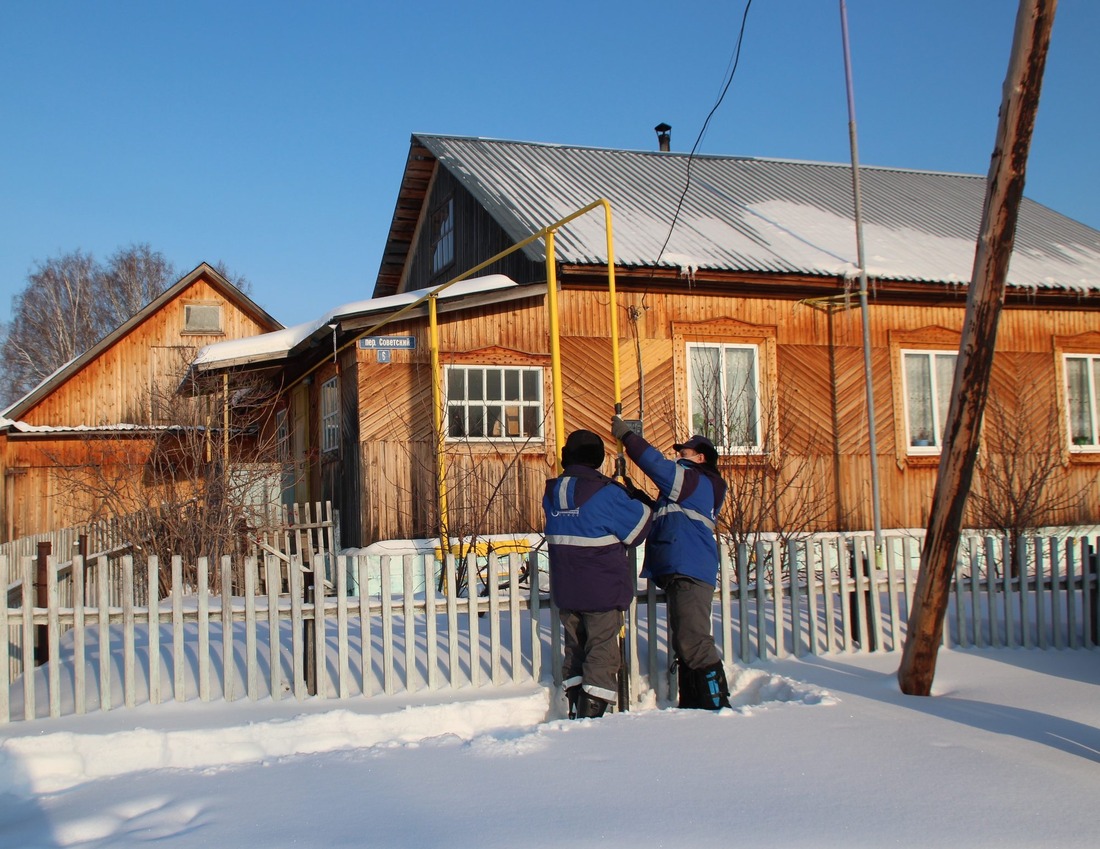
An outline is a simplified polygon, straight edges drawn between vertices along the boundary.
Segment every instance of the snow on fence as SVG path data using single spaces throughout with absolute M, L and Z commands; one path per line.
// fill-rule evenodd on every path
M 502 557 L 489 550 L 471 573 L 475 592 L 465 593 L 461 565 L 451 553 L 442 562 L 430 553 L 314 557 L 311 568 L 274 557 L 199 562 L 185 571 L 179 558 L 173 558 L 164 577 L 156 558 L 138 564 L 131 555 L 62 564 L 48 557 L 43 570 L 33 557 L 14 563 L 0 555 L 0 586 L 9 587 L 7 604 L 0 606 L 0 638 L 10 663 L 0 665 L 0 722 L 187 700 L 367 697 L 560 680 L 560 629 L 550 603 L 542 553 L 514 551 Z M 878 551 L 865 536 L 823 535 L 785 543 L 778 540 L 726 550 L 715 603 L 714 632 L 727 661 L 751 662 L 777 657 L 859 651 L 898 651 L 902 646 L 921 553 L 918 537 L 888 536 Z M 1032 537 L 1013 545 L 996 538 L 967 538 L 960 548 L 944 635 L 945 645 L 1067 647 L 1097 646 L 1100 587 L 1095 540 L 1085 537 Z M 629 697 L 652 689 L 659 700 L 672 699 L 663 593 L 643 580 L 626 620 Z M 43 582 L 43 600 L 21 589 Z M 152 607 L 146 601 L 167 585 L 171 590 Z

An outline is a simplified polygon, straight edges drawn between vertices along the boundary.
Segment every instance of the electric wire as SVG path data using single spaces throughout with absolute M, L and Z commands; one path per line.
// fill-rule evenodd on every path
M 691 168 L 696 152 L 704 137 L 709 123 L 721 104 L 733 81 L 739 64 L 740 55 L 746 27 L 748 14 L 752 4 L 752 0 L 748 0 L 745 7 L 735 48 L 727 78 L 715 103 L 706 117 L 695 142 L 688 156 L 684 187 L 678 201 L 668 233 L 659 252 L 654 267 L 658 266 L 670 241 L 678 221 L 685 200 L 691 184 Z

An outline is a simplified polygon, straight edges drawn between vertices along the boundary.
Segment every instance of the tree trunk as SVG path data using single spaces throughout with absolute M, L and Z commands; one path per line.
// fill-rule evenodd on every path
M 1013 247 L 1019 204 L 1022 197 L 1027 159 L 1057 0 L 1021 0 L 990 170 L 951 401 L 945 428 L 941 460 L 898 680 L 904 694 L 929 696 L 940 643 L 965 503 L 972 480 L 1008 267 Z

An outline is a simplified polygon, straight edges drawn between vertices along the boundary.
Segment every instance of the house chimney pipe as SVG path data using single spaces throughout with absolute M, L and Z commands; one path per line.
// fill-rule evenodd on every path
M 663 152 L 670 152 L 670 136 L 671 126 L 666 123 L 662 122 L 654 128 L 658 138 L 659 150 Z

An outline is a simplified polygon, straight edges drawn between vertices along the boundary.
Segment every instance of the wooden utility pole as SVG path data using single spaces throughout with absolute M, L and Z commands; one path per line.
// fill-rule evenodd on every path
M 1027 159 L 1057 0 L 1021 0 L 1019 7 L 985 198 L 951 400 L 945 427 L 942 455 L 898 679 L 902 693 L 929 696 L 942 634 L 964 508 L 972 480 L 993 357 L 994 346 L 1025 177 Z

